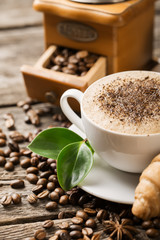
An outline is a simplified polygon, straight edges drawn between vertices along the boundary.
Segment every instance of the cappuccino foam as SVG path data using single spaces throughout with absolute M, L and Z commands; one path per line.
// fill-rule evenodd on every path
M 118 74 L 114 74 L 100 80 L 91 85 L 86 91 L 84 95 L 82 104 L 84 111 L 88 117 L 90 119 L 100 127 L 109 130 L 121 133 L 132 134 L 144 135 L 149 134 L 160 133 L 160 74 L 152 72 L 133 71 L 131 72 L 123 72 Z

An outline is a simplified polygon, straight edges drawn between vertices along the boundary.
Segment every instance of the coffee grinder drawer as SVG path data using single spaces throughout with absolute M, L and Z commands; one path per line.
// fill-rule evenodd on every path
M 72 49 L 71 51 L 74 52 L 74 56 L 79 53 L 79 59 L 75 61 L 74 57 L 70 57 L 70 68 L 67 67 L 69 63 L 65 62 L 66 68 L 65 66 L 61 66 L 62 64 L 52 66 L 52 62 L 58 61 L 56 58 L 58 55 L 61 62 L 60 57 L 57 53 L 60 49 L 65 52 L 69 49 L 65 48 L 61 48 L 57 46 L 53 45 L 49 47 L 39 59 L 34 66 L 23 65 L 21 68 L 21 72 L 22 72 L 26 88 L 28 94 L 31 98 L 36 99 L 40 101 L 47 101 L 48 92 L 52 94 L 52 102 L 57 105 L 59 105 L 60 98 L 64 91 L 71 88 L 75 88 L 84 91 L 91 84 L 95 81 L 103 77 L 108 73 L 106 72 L 107 66 L 107 58 L 105 57 L 89 53 L 88 58 L 88 64 L 83 55 L 87 54 L 87 51 L 80 51 Z M 80 67 L 81 71 L 74 73 L 73 69 L 70 69 L 72 66 L 79 66 L 80 62 L 83 67 Z M 72 101 L 71 100 L 73 109 L 79 109 L 78 104 Z M 89 60 L 94 56 L 96 56 L 96 59 L 94 63 Z M 62 69 L 59 71 L 59 67 L 64 68 L 62 73 Z M 87 66 L 89 66 L 87 71 L 85 71 Z

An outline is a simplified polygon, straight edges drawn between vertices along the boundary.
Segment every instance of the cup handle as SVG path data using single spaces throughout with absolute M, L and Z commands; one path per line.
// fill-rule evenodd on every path
M 70 121 L 78 127 L 81 131 L 85 132 L 84 129 L 83 125 L 82 120 L 73 110 L 70 106 L 68 102 L 68 98 L 72 98 L 76 99 L 79 103 L 81 106 L 82 96 L 83 98 L 83 93 L 80 91 L 76 89 L 70 89 L 66 91 L 65 91 L 61 97 L 60 101 L 60 105 L 63 112 Z

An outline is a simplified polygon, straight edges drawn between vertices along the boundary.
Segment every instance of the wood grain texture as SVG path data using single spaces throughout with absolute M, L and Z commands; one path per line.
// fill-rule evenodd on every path
M 34 10 L 32 7 L 33 0 L 26 0 L 28 1 L 22 0 L 11 0 L 3 1 L 1 0 L 0 3 L 0 30 L 2 30 L 14 28 L 18 28 L 36 25 L 41 25 L 42 23 L 42 14 L 34 11 Z

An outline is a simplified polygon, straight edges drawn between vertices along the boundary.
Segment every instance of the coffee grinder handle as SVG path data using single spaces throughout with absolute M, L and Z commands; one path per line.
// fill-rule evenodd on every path
M 61 97 L 60 101 L 60 105 L 62 110 L 66 117 L 82 131 L 85 132 L 84 129 L 83 125 L 82 120 L 73 110 L 70 106 L 68 102 L 68 98 L 72 98 L 76 99 L 79 103 L 81 106 L 82 96 L 83 98 L 83 93 L 80 91 L 76 89 L 70 89 L 66 91 L 65 91 Z

